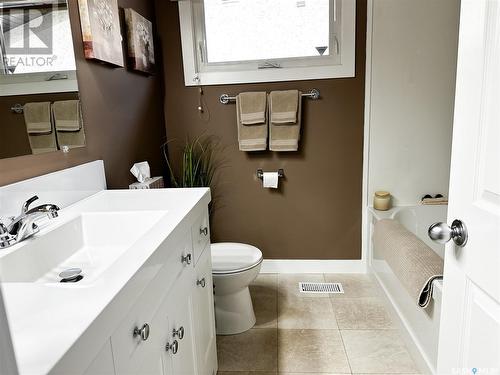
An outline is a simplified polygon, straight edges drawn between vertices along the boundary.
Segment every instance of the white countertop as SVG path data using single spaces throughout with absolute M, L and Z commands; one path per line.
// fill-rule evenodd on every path
M 82 213 L 88 212 L 148 210 L 162 210 L 166 212 L 137 243 L 117 259 L 112 267 L 112 272 L 105 272 L 89 285 L 82 286 L 25 282 L 8 282 L 2 284 L 3 293 L 15 352 L 20 375 L 46 374 L 52 370 L 74 344 L 83 336 L 86 341 L 96 345 L 96 353 L 100 348 L 98 332 L 102 333 L 101 337 L 109 337 L 112 332 L 105 332 L 107 328 L 101 326 L 89 331 L 89 327 L 104 315 L 111 319 L 117 311 L 127 311 L 146 286 L 160 269 L 161 265 L 148 261 L 157 248 L 198 203 L 208 204 L 210 200 L 210 190 L 205 188 L 190 189 L 122 190 L 104 190 L 61 210 L 59 217 L 51 221 L 34 237 L 12 247 L 0 251 L 0 258 L 25 246 L 29 241 L 34 241 Z M 113 300 L 113 309 L 107 308 Z

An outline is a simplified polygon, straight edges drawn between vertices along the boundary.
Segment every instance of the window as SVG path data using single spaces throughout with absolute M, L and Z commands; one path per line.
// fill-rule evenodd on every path
M 179 2 L 185 81 L 186 85 L 239 83 L 347 77 L 354 76 L 355 4 L 355 0 L 184 0 Z

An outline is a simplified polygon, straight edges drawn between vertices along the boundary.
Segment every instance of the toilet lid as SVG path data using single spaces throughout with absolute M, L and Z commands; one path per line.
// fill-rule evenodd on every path
M 226 242 L 224 243 L 215 243 L 211 245 L 212 265 L 213 273 L 230 273 L 242 271 L 252 268 L 257 265 L 262 261 L 262 253 L 258 248 L 247 244 Z

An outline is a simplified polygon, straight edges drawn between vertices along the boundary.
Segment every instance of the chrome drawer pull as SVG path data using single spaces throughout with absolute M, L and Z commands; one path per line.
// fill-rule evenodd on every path
M 177 340 L 175 340 L 171 343 L 173 344 L 167 343 L 165 347 L 166 352 L 172 351 L 172 354 L 176 354 L 178 351 L 178 344 Z
M 176 335 L 179 339 L 180 340 L 182 340 L 184 336 L 185 331 L 183 326 L 181 326 L 177 331 L 174 327 L 172 335 L 175 339 Z
M 181 258 L 181 262 L 186 264 L 189 265 L 191 264 L 192 256 L 191 254 L 187 254 L 186 256 L 182 255 Z
M 200 228 L 200 234 L 204 234 L 202 235 L 206 236 L 208 235 L 208 227 L 204 227 Z
M 202 286 L 200 287 L 205 288 L 206 284 L 205 278 L 200 279 L 202 280 L 197 280 L 196 285 L 198 286 Z
M 150 332 L 150 327 L 146 322 L 140 329 L 137 327 L 134 328 L 133 335 L 134 337 L 139 336 L 144 341 L 146 341 L 148 339 Z

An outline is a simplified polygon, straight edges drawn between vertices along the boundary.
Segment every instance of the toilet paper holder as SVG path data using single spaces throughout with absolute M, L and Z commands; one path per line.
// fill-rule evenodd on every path
M 263 173 L 264 173 L 262 169 L 257 169 L 257 170 L 256 174 L 258 178 L 262 180 L 263 178 Z M 277 173 L 279 178 L 283 178 L 284 176 L 284 170 L 282 169 L 278 169 Z

